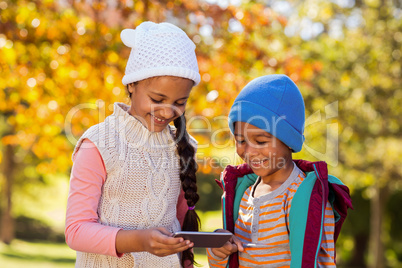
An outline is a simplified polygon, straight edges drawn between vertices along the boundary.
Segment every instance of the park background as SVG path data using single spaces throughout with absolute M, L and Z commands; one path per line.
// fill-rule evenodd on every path
M 134 28 L 144 21 L 170 22 L 182 28 L 195 43 L 202 82 L 192 90 L 186 113 L 189 132 L 200 142 L 197 156 L 200 200 L 197 209 L 203 220 L 203 231 L 220 227 L 220 191 L 215 182 L 225 165 L 239 163 L 233 148 L 234 144 L 227 127 L 226 117 L 236 95 L 251 79 L 268 74 L 285 73 L 296 83 L 305 97 L 306 111 L 305 146 L 294 158 L 328 161 L 330 173 L 338 177 L 350 187 L 354 208 L 349 214 L 337 243 L 338 267 L 402 267 L 402 180 L 402 115 L 401 65 L 402 51 L 402 2 L 398 0 L 317 0 L 295 1 L 221 0 L 146 0 L 106 1 L 0 0 L 0 198 L 0 267 L 73 267 L 75 254 L 64 243 L 63 231 L 71 165 L 71 154 L 78 137 L 90 126 L 100 122 L 111 113 L 113 102 L 128 102 L 127 93 L 121 82 L 129 50 L 120 40 L 120 31 L 125 28 Z M 197 250 L 196 260 L 205 266 L 205 253 Z

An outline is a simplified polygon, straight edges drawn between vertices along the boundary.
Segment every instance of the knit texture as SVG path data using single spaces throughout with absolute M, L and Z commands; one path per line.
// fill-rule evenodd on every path
M 239 94 L 232 105 L 229 115 L 229 127 L 232 133 L 234 133 L 234 123 L 238 121 L 248 123 L 266 131 L 280 140 L 288 146 L 295 152 L 299 152 L 302 148 L 304 140 L 305 107 L 303 98 L 299 90 L 293 81 L 285 75 L 266 75 L 253 80 L 248 84 L 244 88 Z
M 124 85 L 151 77 L 160 76 L 174 76 L 186 78 L 193 80 L 196 86 L 200 81 L 200 76 L 195 51 L 195 45 L 189 38 L 184 31 L 170 23 L 162 23 L 158 24 L 148 21 L 141 24 L 135 29 L 126 29 L 121 32 L 121 38 L 124 44 L 132 49 L 126 66 L 125 75 L 122 80 Z
M 117 102 L 114 106 L 114 113 L 106 118 L 105 121 L 88 129 L 79 140 L 73 154 L 81 147 L 87 146 L 82 141 L 87 138 L 94 143 L 102 156 L 108 176 L 103 186 L 98 208 L 99 222 L 104 225 L 122 228 L 126 230 L 135 229 L 145 229 L 155 227 L 164 227 L 171 232 L 175 232 L 181 229 L 176 214 L 176 206 L 180 190 L 180 179 L 179 175 L 180 169 L 179 160 L 176 150 L 176 144 L 173 138 L 175 128 L 168 126 L 161 132 L 151 132 L 134 117 L 128 114 L 129 106 Z M 121 258 L 91 253 L 77 252 L 76 267 L 181 267 L 178 254 L 174 254 L 166 257 L 158 257 L 146 252 L 137 252 L 125 255 Z M 197 146 L 192 138 L 192 145 Z

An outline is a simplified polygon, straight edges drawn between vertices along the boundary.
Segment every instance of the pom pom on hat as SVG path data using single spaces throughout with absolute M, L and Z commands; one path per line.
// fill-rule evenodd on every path
M 254 79 L 244 87 L 235 100 L 231 108 L 228 121 L 231 132 L 234 133 L 234 123 L 238 121 L 248 123 L 266 131 L 280 140 L 295 152 L 299 152 L 302 148 L 304 140 L 305 107 L 303 98 L 298 88 L 292 80 L 285 75 L 268 75 Z
M 200 76 L 195 51 L 195 45 L 183 30 L 172 24 L 166 22 L 157 24 L 152 22 L 147 21 L 142 23 L 135 29 L 126 29 L 121 32 L 121 39 L 126 46 L 131 48 L 131 52 L 126 67 L 125 74 L 122 80 L 124 85 L 152 77 L 161 76 L 174 76 L 186 78 L 194 81 L 194 86 L 200 82 Z
M 134 48 L 135 46 L 135 34 L 136 34 L 135 30 L 131 29 L 124 29 L 121 33 L 121 38 L 123 42 L 127 47 Z

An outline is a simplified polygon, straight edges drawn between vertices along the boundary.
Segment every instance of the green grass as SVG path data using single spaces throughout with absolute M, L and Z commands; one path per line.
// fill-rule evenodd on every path
M 0 242 L 0 263 L 1 268 L 19 268 L 23 267 L 36 268 L 73 268 L 75 263 L 75 251 L 71 250 L 66 244 L 61 244 L 42 242 L 31 242 L 15 239 L 9 246 Z M 198 213 L 202 221 L 201 231 L 212 231 L 222 226 L 221 213 L 220 211 L 210 211 L 212 212 Z M 208 267 L 208 263 L 205 250 L 204 248 L 195 248 L 194 250 L 196 262 L 202 267 Z
M 9 246 L 0 242 L 0 259 L 1 267 L 10 268 L 18 268 L 22 267 L 37 268 L 51 268 L 62 267 L 60 268 L 74 267 L 75 259 L 75 251 L 71 250 L 67 245 L 42 242 L 30 242 L 19 240 L 14 240 Z

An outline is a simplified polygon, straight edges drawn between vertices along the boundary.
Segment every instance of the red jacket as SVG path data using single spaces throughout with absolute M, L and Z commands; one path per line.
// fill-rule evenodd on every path
M 316 262 L 316 253 L 321 244 L 320 237 L 321 239 L 323 212 L 322 207 L 326 205 L 328 199 L 329 200 L 336 216 L 334 240 L 336 241 L 338 237 L 343 223 L 347 215 L 347 208 L 353 209 L 348 187 L 336 178 L 328 175 L 326 163 L 322 161 L 318 162 L 310 162 L 302 160 L 294 160 L 295 164 L 304 172 L 311 173 L 305 178 L 311 180 L 315 180 L 311 191 L 305 193 L 300 192 L 299 195 L 308 194 L 310 200 L 309 204 L 305 204 L 307 213 L 305 215 L 307 222 L 305 229 L 296 231 L 305 231 L 304 241 L 298 241 L 296 247 L 291 248 L 292 259 L 291 263 L 291 267 L 298 267 L 305 268 L 313 267 Z M 238 179 L 242 178 L 246 175 L 253 173 L 250 167 L 246 163 L 238 166 L 227 166 L 223 172 L 221 177 L 221 181 L 216 181 L 225 193 L 222 196 L 222 210 L 223 214 L 224 228 L 234 233 L 234 226 L 237 215 L 234 215 L 235 207 L 240 204 L 234 204 L 236 195 L 243 195 L 244 191 L 236 191 L 236 185 L 238 185 Z M 238 267 L 238 253 L 230 255 L 229 263 L 229 267 Z M 316 227 L 321 225 L 321 229 Z

